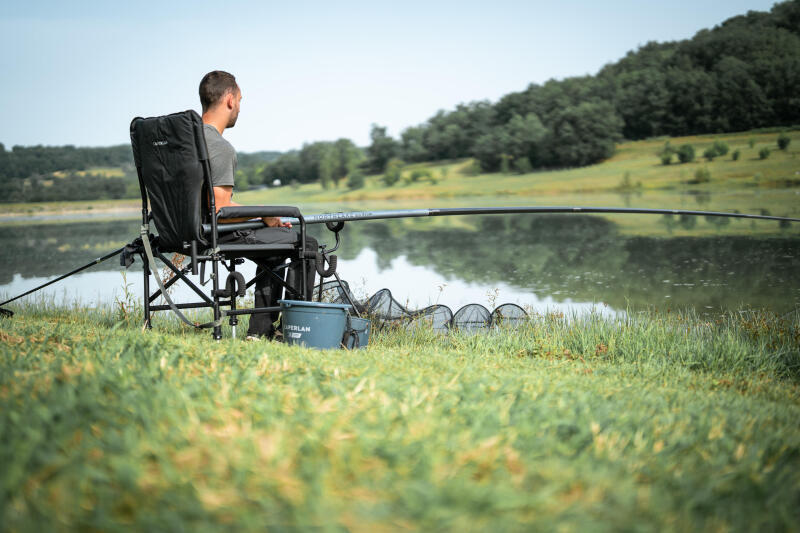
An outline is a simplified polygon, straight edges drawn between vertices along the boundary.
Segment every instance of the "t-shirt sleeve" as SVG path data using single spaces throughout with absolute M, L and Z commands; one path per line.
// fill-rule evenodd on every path
M 234 186 L 234 177 L 237 159 L 235 151 L 231 145 L 227 143 L 224 144 L 220 143 L 218 150 L 211 151 L 210 156 L 210 161 L 212 180 L 213 186 Z

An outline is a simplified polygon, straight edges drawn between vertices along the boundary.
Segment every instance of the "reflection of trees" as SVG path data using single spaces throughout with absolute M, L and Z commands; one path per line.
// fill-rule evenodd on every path
M 121 247 L 138 236 L 139 221 L 133 220 L 84 223 L 71 223 L 36 225 L 24 227 L 0 227 L 0 283 L 9 283 L 16 272 L 25 277 L 44 277 L 62 274 L 90 262 L 92 259 Z M 119 261 L 115 258 L 92 268 L 99 270 L 111 270 L 119 268 Z
M 504 282 L 532 291 L 540 297 L 552 297 L 556 300 L 601 301 L 618 308 L 641 305 L 730 308 L 745 304 L 783 309 L 792 307 L 800 296 L 800 286 L 796 274 L 800 259 L 800 238 L 755 239 L 743 237 L 699 238 L 634 238 L 621 236 L 613 223 L 603 218 L 569 215 L 517 216 L 403 221 L 379 221 L 348 223 L 343 232 L 342 257 L 352 259 L 365 247 L 376 250 L 380 267 L 387 267 L 396 257 L 405 256 L 413 264 L 432 267 L 442 275 L 485 284 Z

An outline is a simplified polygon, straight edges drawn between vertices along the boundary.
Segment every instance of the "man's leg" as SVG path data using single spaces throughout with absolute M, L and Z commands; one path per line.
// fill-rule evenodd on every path
M 286 281 L 288 286 L 300 293 L 302 290 L 302 276 L 303 266 L 301 262 L 297 262 L 288 269 Z M 310 300 L 312 295 L 315 281 L 316 267 L 316 261 L 312 260 L 307 263 L 306 282 L 306 293 L 302 299 Z M 318 251 L 318 241 L 314 238 L 306 235 L 306 251 Z
M 246 237 L 245 242 L 251 243 L 274 244 L 295 244 L 300 237 L 297 232 L 287 228 L 280 228 L 265 227 L 254 231 Z M 269 307 L 277 305 L 277 301 L 283 297 L 283 288 L 281 284 L 270 276 L 266 275 L 255 284 L 255 307 Z M 275 334 L 273 324 L 277 318 L 277 313 L 251 314 L 248 335 L 254 335 L 271 337 Z M 302 289 L 300 282 L 302 270 L 302 264 L 298 262 L 289 269 L 287 284 L 298 292 Z M 282 258 L 272 260 L 257 260 L 258 267 L 256 276 L 265 269 L 271 269 L 285 262 Z M 311 260 L 308 264 L 307 281 L 307 294 L 311 294 L 314 284 L 315 262 Z M 316 239 L 306 235 L 306 250 L 315 251 L 319 248 Z M 279 276 L 284 277 L 284 271 L 280 271 Z
M 271 338 L 274 334 L 274 323 L 278 318 L 278 312 L 273 312 L 269 313 L 251 314 L 247 333 L 248 336 L 265 336 Z M 277 305 L 278 298 L 274 296 L 277 283 L 273 281 L 269 275 L 265 274 L 255 283 L 255 307 L 268 307 Z M 271 270 L 282 261 L 268 262 L 259 261 L 256 272 L 256 277 L 266 270 Z M 278 275 L 282 276 L 284 272 L 279 272 Z

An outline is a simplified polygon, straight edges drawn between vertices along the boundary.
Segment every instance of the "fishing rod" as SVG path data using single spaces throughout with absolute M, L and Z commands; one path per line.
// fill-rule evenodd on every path
M 430 208 L 418 209 L 340 212 L 304 216 L 305 224 L 331 223 L 352 221 L 444 216 L 473 215 L 530 214 L 554 214 L 561 213 L 584 214 L 589 213 L 612 214 L 653 214 L 721 217 L 792 222 L 800 222 L 799 218 L 729 212 L 702 211 L 675 209 L 664 209 L 600 207 L 552 206 L 523 206 L 519 207 L 484 207 L 462 208 Z M 262 221 L 249 221 L 236 223 L 218 224 L 217 228 L 220 233 L 265 227 Z M 300 223 L 296 218 L 283 218 L 283 222 Z M 208 233 L 211 229 L 210 224 L 203 224 L 203 232 Z
M 111 258 L 121 253 L 126 247 L 121 248 L 103 256 L 98 258 L 87 264 L 60 276 L 26 292 L 0 303 L 0 316 L 12 317 L 14 313 L 12 311 L 2 308 L 2 306 L 39 290 L 66 278 L 70 276 L 78 273 L 88 268 Z

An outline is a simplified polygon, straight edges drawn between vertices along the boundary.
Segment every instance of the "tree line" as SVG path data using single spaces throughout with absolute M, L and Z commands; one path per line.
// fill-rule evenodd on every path
M 2 203 L 68 200 L 84 200 L 138 198 L 140 193 L 130 145 L 126 144 L 108 147 L 38 146 L 14 146 L 10 151 L 0 142 L 0 184 L 3 188 Z M 239 168 L 237 180 L 240 189 L 246 189 L 250 186 L 260 184 L 262 179 L 260 174 L 265 164 L 279 156 L 280 152 L 237 153 Z M 107 176 L 97 168 L 122 169 L 122 176 Z

